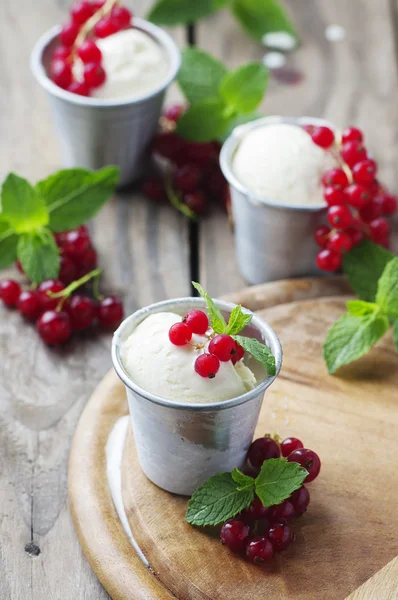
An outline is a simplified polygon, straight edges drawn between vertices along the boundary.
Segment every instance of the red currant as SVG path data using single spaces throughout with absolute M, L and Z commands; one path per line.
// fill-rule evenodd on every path
M 363 142 L 363 135 L 362 131 L 354 127 L 347 127 L 342 133 L 342 143 L 350 142 L 354 141 L 359 143 Z
M 196 165 L 203 166 L 207 165 L 211 160 L 217 160 L 217 152 L 215 147 L 212 142 L 204 142 L 200 143 L 194 142 L 186 142 L 184 147 L 181 164 L 186 164 L 191 162 Z
M 326 202 L 329 206 L 344 205 L 346 202 L 346 198 L 344 190 L 336 187 L 329 186 L 324 189 L 324 198 Z
M 90 327 L 92 324 L 96 315 L 96 308 L 92 299 L 84 295 L 76 294 L 69 299 L 65 306 L 65 310 L 68 312 L 70 319 L 72 328 L 75 330 L 81 330 Z
M 310 501 L 310 495 L 307 488 L 303 486 L 291 494 L 290 501 L 293 505 L 296 512 L 296 516 L 300 516 L 306 511 Z
M 331 272 L 336 271 L 340 268 L 342 263 L 342 259 L 341 254 L 336 253 L 329 249 L 324 249 L 319 252 L 316 258 L 316 263 L 319 269 L 325 271 L 329 271 Z
M 153 148 L 154 152 L 159 154 L 164 157 L 172 160 L 184 149 L 185 143 L 183 139 L 172 132 L 165 132 L 159 133 L 155 136 Z
M 369 223 L 373 220 L 381 216 L 382 212 L 382 208 L 380 204 L 376 199 L 373 199 L 359 211 L 360 217 L 365 223 Z
M 342 189 L 346 187 L 350 183 L 347 176 L 343 169 L 334 168 L 325 172 L 322 178 L 322 183 L 324 187 L 332 186 L 336 188 L 336 187 Z
M 68 92 L 80 95 L 85 97 L 89 96 L 90 92 L 90 90 L 88 86 L 87 86 L 85 82 L 74 81 L 66 88 Z
M 272 508 L 272 511 L 269 517 L 269 520 L 274 523 L 288 521 L 292 519 L 296 516 L 296 512 L 292 503 L 288 500 L 284 500 L 283 502 L 276 506 Z
M 119 26 L 112 18 L 108 16 L 104 16 L 97 22 L 94 28 L 94 33 L 96 37 L 100 38 L 104 38 L 114 34 L 119 30 Z
M 340 229 L 345 229 L 349 227 L 352 223 L 353 219 L 351 212 L 347 206 L 331 206 L 328 210 L 328 220 L 331 226 Z
M 79 26 L 75 23 L 66 23 L 61 29 L 59 36 L 61 43 L 64 47 L 70 48 L 74 43 L 79 32 Z
M 259 520 L 265 518 L 269 512 L 267 507 L 264 507 L 260 499 L 256 496 L 249 507 L 243 511 L 242 510 L 241 517 L 246 521 L 250 521 Z
M 347 252 L 351 249 L 353 245 L 351 237 L 347 233 L 343 231 L 337 231 L 329 238 L 328 247 L 331 251 L 338 253 L 343 253 Z
M 299 448 L 303 448 L 303 443 L 298 438 L 292 437 L 290 437 L 285 439 L 281 442 L 280 447 L 281 453 L 283 457 L 287 457 L 292 451 L 297 449 Z
M 63 89 L 67 89 L 73 81 L 72 67 L 69 63 L 59 59 L 53 59 L 50 64 L 50 76 L 53 82 L 57 85 Z
M 116 327 L 120 323 L 123 318 L 124 312 L 123 305 L 121 299 L 115 296 L 110 296 L 104 298 L 100 301 L 97 313 L 99 324 L 105 327 Z
M 90 244 L 90 239 L 88 233 L 83 229 L 80 228 L 72 230 L 63 233 L 61 238 L 59 238 L 59 242 L 61 247 L 66 255 L 75 260 L 81 257 L 86 253 L 89 248 Z
M 356 229 L 352 228 L 348 228 L 346 231 L 347 235 L 349 235 L 351 239 L 352 244 L 352 248 L 353 247 L 357 245 L 363 240 L 364 236 L 364 235 L 363 231 Z
M 210 342 L 208 348 L 210 354 L 217 356 L 218 359 L 223 362 L 228 362 L 232 357 L 235 353 L 235 340 L 231 336 L 224 334 L 217 334 Z
M 209 326 L 209 321 L 207 315 L 203 311 L 199 310 L 192 310 L 187 313 L 183 319 L 183 322 L 190 328 L 193 333 L 201 335 L 205 334 Z
M 187 193 L 195 191 L 199 183 L 201 176 L 200 169 L 195 165 L 187 164 L 183 166 L 178 168 L 177 168 L 174 174 L 173 179 L 174 185 L 176 188 L 184 193 Z
M 381 243 L 385 241 L 390 232 L 390 226 L 387 220 L 383 217 L 379 217 L 379 218 L 372 220 L 369 224 L 371 238 L 373 242 L 377 243 Z
M 168 120 L 176 123 L 184 112 L 186 110 L 185 109 L 184 105 L 180 104 L 175 104 L 170 107 L 165 111 L 164 115 Z
M 207 353 L 199 355 L 195 361 L 194 368 L 196 373 L 202 377 L 211 379 L 214 378 L 218 371 L 220 366 L 220 362 L 218 358 L 214 355 Z
M 324 225 L 320 225 L 315 231 L 314 237 L 316 244 L 322 248 L 326 248 L 326 247 L 328 243 L 329 235 L 331 230 L 329 226 Z
M 397 198 L 389 193 L 382 192 L 376 196 L 374 200 L 379 205 L 383 215 L 391 215 L 395 213 L 397 209 Z
M 89 88 L 95 88 L 99 87 L 104 84 L 106 79 L 106 75 L 105 71 L 101 65 L 97 63 L 87 63 L 84 68 L 84 74 L 83 72 L 84 81 Z
M 302 466 L 308 471 L 308 475 L 304 481 L 308 483 L 314 480 L 318 475 L 320 471 L 321 465 L 320 459 L 316 453 L 308 449 L 302 448 L 294 451 L 289 455 L 287 460 L 290 462 L 296 462 Z
M 41 308 L 38 296 L 36 292 L 27 290 L 28 291 L 22 291 L 19 297 L 17 306 L 20 313 L 29 319 L 36 319 L 41 313 Z
M 343 159 L 347 164 L 351 168 L 356 164 L 366 159 L 367 155 L 366 149 L 363 147 L 361 142 L 357 141 L 349 141 L 344 143 L 342 149 L 341 154 Z
M 273 458 L 280 458 L 280 450 L 278 445 L 272 438 L 268 437 L 262 437 L 264 438 L 259 438 L 252 442 L 247 454 L 247 458 L 249 462 L 252 467 L 260 469 L 265 460 Z
M 178 322 L 171 326 L 169 332 L 169 338 L 171 343 L 177 346 L 182 346 L 187 344 L 191 340 L 192 336 L 192 330 L 186 324 L 182 322 Z
M 111 17 L 112 21 L 115 23 L 118 29 L 124 29 L 130 27 L 131 24 L 132 14 L 130 10 L 123 6 L 115 6 L 112 8 Z
M 235 343 L 235 353 L 232 357 L 231 359 L 233 364 L 234 365 L 242 359 L 245 353 L 245 351 L 243 347 L 239 344 L 236 341 Z
M 90 245 L 83 255 L 78 258 L 78 265 L 79 269 L 78 273 L 78 277 L 81 277 L 86 274 L 93 270 L 97 265 L 98 259 L 97 254 L 93 247 Z
M 192 211 L 198 215 L 204 214 L 207 210 L 208 206 L 207 200 L 205 196 L 202 192 L 198 191 L 198 192 L 189 193 L 184 195 L 183 201 Z
M 156 178 L 149 178 L 144 181 L 142 185 L 142 190 L 145 195 L 149 198 L 153 200 L 160 201 L 164 200 L 166 197 L 164 185 L 163 180 Z
M 37 328 L 40 336 L 47 344 L 52 345 L 60 344 L 68 340 L 71 334 L 72 330 L 69 317 L 67 313 L 63 311 L 58 312 L 53 310 L 46 310 L 37 321 Z
M 236 518 L 234 518 L 225 522 L 221 528 L 220 537 L 221 542 L 227 546 L 232 552 L 242 552 L 244 549 L 250 534 L 250 527 L 242 521 Z
M 371 196 L 367 188 L 362 185 L 358 183 L 354 183 L 349 186 L 345 191 L 346 202 L 351 206 L 358 209 L 362 209 L 371 200 Z
M 374 180 L 376 176 L 377 170 L 377 165 L 375 161 L 371 159 L 367 159 L 355 164 L 352 170 L 353 176 L 354 181 L 358 183 L 366 185 L 371 184 Z
M 71 53 L 71 49 L 63 46 L 58 46 L 54 51 L 52 56 L 52 60 L 57 59 L 67 62 L 70 58 Z
M 54 310 L 57 306 L 61 298 L 52 298 L 49 296 L 49 292 L 55 294 L 65 289 L 65 285 L 61 281 L 57 280 L 50 279 L 44 281 L 40 283 L 37 289 L 37 293 L 42 311 L 50 311 Z
M 91 2 L 85 1 L 86 0 L 81 0 L 72 5 L 71 9 L 71 13 L 72 21 L 80 26 L 84 23 L 94 14 L 94 10 Z
M 273 547 L 270 541 L 265 537 L 259 537 L 250 538 L 246 546 L 246 554 L 247 558 L 253 562 L 257 563 L 261 563 L 267 561 L 271 559 L 273 555 Z
M 272 545 L 274 552 L 280 552 L 284 550 L 288 547 L 292 540 L 292 533 L 290 528 L 287 524 L 279 523 L 272 526 L 268 531 L 267 536 Z
M 311 134 L 312 141 L 317 145 L 325 149 L 327 149 L 331 147 L 333 143 L 335 138 L 334 133 L 329 127 L 319 126 L 314 128 Z
M 217 200 L 223 197 L 227 183 L 221 171 L 218 166 L 212 167 L 206 174 L 204 181 L 204 185 L 208 194 L 212 197 Z
M 101 51 L 94 41 L 90 39 L 86 39 L 81 44 L 78 49 L 78 54 L 80 58 L 85 64 L 90 63 L 100 63 L 102 59 L 102 55 Z
M 11 307 L 16 305 L 18 301 L 21 290 L 20 285 L 15 280 L 7 279 L 0 281 L 0 297 L 5 305 Z

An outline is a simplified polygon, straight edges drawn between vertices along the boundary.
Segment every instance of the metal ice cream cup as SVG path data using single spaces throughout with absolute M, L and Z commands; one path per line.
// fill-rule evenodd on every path
M 223 173 L 230 185 L 237 257 L 240 270 L 245 279 L 253 285 L 274 280 L 312 275 L 322 273 L 316 268 L 315 261 L 317 250 L 313 237 L 316 227 L 325 220 L 327 206 L 290 206 L 272 202 L 258 196 L 245 187 L 234 175 L 233 166 L 234 155 L 243 137 L 251 130 L 266 125 L 283 123 L 301 126 L 309 124 L 327 126 L 333 128 L 332 124 L 324 120 L 307 117 L 296 118 L 292 117 L 272 116 L 256 120 L 244 125 L 236 127 L 223 145 L 220 156 L 220 165 Z
M 137 326 L 151 314 L 166 311 L 174 312 L 182 316 L 192 309 L 205 308 L 205 302 L 199 298 L 182 298 L 157 303 L 137 311 L 125 320 L 114 334 L 112 346 L 112 360 L 116 372 L 125 385 L 138 457 L 142 470 L 151 481 L 163 489 L 180 495 L 189 495 L 209 477 L 219 472 L 231 471 L 235 467 L 242 467 L 254 433 L 265 391 L 275 380 L 275 376 L 264 379 L 252 390 L 240 396 L 222 402 L 206 403 L 186 403 L 183 398 L 177 402 L 160 397 L 146 391 L 136 384 L 125 370 L 121 357 L 121 346 Z M 255 314 L 243 335 L 254 337 L 267 344 L 276 359 L 276 375 L 280 372 L 282 360 L 282 349 L 279 339 L 269 325 Z M 235 305 L 220 301 L 215 301 L 227 319 Z
M 140 178 L 149 157 L 150 145 L 157 128 L 165 91 L 175 77 L 179 69 L 181 60 L 180 50 L 173 40 L 164 30 L 142 19 L 134 18 L 134 27 L 149 35 L 160 44 L 168 58 L 169 74 L 155 90 L 132 99 L 104 99 L 85 97 L 65 91 L 52 82 L 47 73 L 53 50 L 58 44 L 57 37 L 61 27 L 56 26 L 43 35 L 36 44 L 31 55 L 31 68 L 35 77 L 47 93 L 61 146 L 65 167 L 79 166 L 93 169 L 97 169 L 109 164 L 117 165 L 121 168 L 120 187 Z

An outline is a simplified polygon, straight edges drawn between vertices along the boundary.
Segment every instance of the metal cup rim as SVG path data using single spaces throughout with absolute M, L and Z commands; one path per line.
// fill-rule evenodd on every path
M 223 144 L 220 154 L 220 167 L 229 184 L 256 205 L 263 205 L 271 209 L 295 212 L 297 211 L 312 212 L 326 211 L 328 207 L 324 204 L 312 206 L 283 204 L 269 201 L 265 198 L 256 194 L 246 187 L 236 178 L 231 165 L 233 155 L 235 152 L 238 144 L 246 133 L 260 126 L 283 123 L 292 124 L 301 126 L 310 125 L 326 126 L 335 129 L 333 124 L 323 119 L 305 116 L 301 117 L 286 117 L 279 115 L 273 115 L 253 120 L 248 123 L 235 127 L 230 135 Z
M 56 25 L 42 35 L 36 43 L 31 53 L 30 62 L 31 71 L 36 79 L 47 92 L 59 98 L 68 102 L 79 106 L 96 107 L 100 108 L 121 107 L 129 105 L 138 104 L 158 94 L 168 87 L 176 76 L 181 64 L 181 53 L 179 48 L 171 36 L 163 29 L 141 18 L 134 17 L 134 27 L 148 34 L 157 40 L 167 53 L 170 61 L 169 74 L 166 80 L 160 85 L 151 91 L 133 98 L 111 99 L 104 99 L 88 97 L 84 97 L 64 90 L 52 82 L 45 70 L 42 59 L 43 53 L 48 44 L 60 33 L 61 25 Z
M 133 323 L 137 325 L 145 319 L 150 313 L 169 309 L 177 304 L 185 304 L 199 308 L 206 307 L 206 302 L 201 298 L 185 297 L 181 298 L 168 300 L 152 304 L 137 311 L 125 319 L 114 333 L 112 343 L 112 360 L 115 371 L 126 387 L 145 399 L 162 406 L 176 409 L 208 412 L 231 408 L 250 401 L 263 393 L 273 382 L 280 372 L 282 361 L 282 347 L 279 339 L 271 327 L 260 317 L 254 313 L 251 323 L 258 329 L 268 344 L 275 358 L 276 366 L 276 375 L 265 379 L 252 390 L 244 394 L 231 399 L 212 403 L 192 403 L 176 402 L 151 393 L 138 386 L 131 378 L 124 368 L 120 355 L 120 344 L 123 339 L 123 332 Z M 217 306 L 222 310 L 231 312 L 236 305 L 232 303 L 219 300 L 214 300 Z

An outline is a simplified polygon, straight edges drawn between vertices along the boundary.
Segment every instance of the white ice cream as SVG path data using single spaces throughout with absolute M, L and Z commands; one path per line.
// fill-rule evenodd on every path
M 237 149 L 233 161 L 233 170 L 236 177 L 244 186 L 268 202 L 290 205 L 325 205 L 321 180 L 323 173 L 327 170 L 336 166 L 336 162 L 332 155 L 315 144 L 308 133 L 298 126 L 287 124 L 273 124 L 255 128 L 244 136 Z
M 165 50 L 151 37 L 138 29 L 133 28 L 121 31 L 106 38 L 95 40 L 102 53 L 102 64 L 107 76 L 104 84 L 92 91 L 91 96 L 96 98 L 113 99 L 133 98 L 143 95 L 152 91 L 162 84 L 167 78 L 169 73 L 169 65 Z M 83 64 L 77 60 L 74 67 L 74 74 L 77 80 L 82 80 Z
M 175 346 L 169 340 L 168 333 L 171 326 L 182 319 L 179 315 L 169 312 L 162 312 L 150 315 L 136 328 L 124 343 L 121 350 L 122 361 L 126 370 L 134 381 L 145 390 L 169 400 L 188 402 L 214 402 L 226 400 L 241 395 L 255 387 L 257 383 L 254 375 L 250 369 L 243 364 L 243 360 L 234 366 L 231 361 L 227 362 L 221 362 L 219 371 L 213 379 L 203 378 L 194 371 L 194 361 L 203 350 L 195 349 L 194 344 L 203 344 L 208 339 L 203 336 L 193 335 L 192 340 L 193 345 Z

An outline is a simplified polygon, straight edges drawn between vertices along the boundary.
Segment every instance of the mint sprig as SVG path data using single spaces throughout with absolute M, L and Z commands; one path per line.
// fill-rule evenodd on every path
M 193 104 L 204 99 L 218 96 L 218 91 L 222 80 L 228 72 L 227 68 L 219 61 L 206 52 L 198 48 L 188 47 L 183 50 L 181 67 L 177 79 L 180 87 L 185 97 L 190 104 Z
M 203 526 L 220 524 L 226 520 L 235 516 L 245 509 L 249 507 L 256 494 L 265 507 L 279 504 L 301 486 L 309 472 L 298 464 L 280 458 L 266 460 L 263 464 L 259 475 L 254 479 L 242 473 L 236 468 L 230 473 L 223 473 L 213 476 L 194 492 L 189 502 L 185 520 L 192 525 Z
M 199 283 L 191 281 L 193 286 L 199 293 L 202 298 L 206 301 L 212 327 L 215 333 L 225 333 L 227 326 L 224 318 L 220 310 L 209 295 L 203 288 Z
M 275 358 L 269 348 L 258 340 L 254 338 L 245 337 L 243 336 L 235 335 L 231 336 L 244 348 L 244 350 L 252 355 L 254 359 L 261 363 L 266 370 L 269 377 L 276 376 L 276 365 Z
M 374 303 L 376 297 L 378 281 L 382 274 L 388 262 L 394 258 L 394 254 L 383 248 L 369 241 L 365 240 L 351 250 L 344 256 L 343 265 L 343 269 L 348 278 L 350 284 L 360 299 Z
M 241 305 L 238 305 L 232 310 L 229 318 L 225 333 L 229 335 L 233 335 L 238 333 L 244 329 L 251 321 L 253 314 L 243 311 Z

